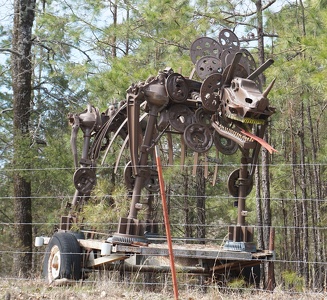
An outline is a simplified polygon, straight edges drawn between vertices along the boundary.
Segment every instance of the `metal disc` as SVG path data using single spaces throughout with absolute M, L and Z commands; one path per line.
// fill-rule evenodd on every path
M 256 69 L 256 63 L 253 56 L 252 55 L 247 49 L 241 49 L 242 55 L 243 53 L 240 63 L 247 71 L 249 75 L 250 74 L 253 73 Z
M 224 29 L 220 31 L 218 38 L 218 40 L 223 49 L 232 49 L 238 51 L 240 48 L 240 43 L 238 38 L 235 34 L 235 33 L 228 29 Z
M 204 56 L 210 55 L 218 58 L 222 50 L 221 47 L 217 41 L 211 38 L 207 37 L 202 37 L 197 39 L 192 43 L 192 44 L 190 48 L 190 56 L 193 63 L 194 64 L 196 63 L 198 59 Z
M 221 57 L 221 61 L 223 68 L 224 68 L 229 65 L 232 64 L 234 57 L 237 52 L 236 50 L 230 49 L 226 49 L 222 52 Z
M 213 74 L 206 78 L 203 82 L 200 90 L 200 94 L 202 102 L 203 107 L 207 110 L 213 112 L 217 111 L 219 107 L 220 103 L 220 90 L 222 86 L 223 78 L 221 74 L 215 73 L 217 74 Z
M 92 169 L 88 168 L 80 167 L 82 168 L 77 169 L 74 174 L 73 177 L 74 184 L 76 189 L 83 194 L 87 194 L 90 193 L 96 184 L 96 175 L 94 171 Z
M 211 147 L 213 142 L 213 139 L 210 131 L 208 127 L 202 125 L 197 123 L 195 123 L 188 126 L 187 126 L 184 132 L 184 140 L 186 145 L 191 149 L 196 152 L 201 153 L 208 151 Z
M 226 155 L 233 155 L 238 149 L 238 144 L 230 139 L 224 137 L 217 132 L 215 131 L 213 135 L 213 141 L 218 151 Z
M 236 169 L 229 175 L 228 182 L 228 188 L 230 195 L 234 197 L 238 197 L 239 195 L 239 173 L 240 169 Z M 245 196 L 249 195 L 253 187 L 253 179 L 251 178 L 247 188 L 246 194 Z M 249 173 L 248 174 L 249 176 Z
M 189 90 L 185 79 L 181 74 L 175 73 L 171 73 L 168 77 L 166 81 L 166 88 L 168 95 L 173 102 L 178 103 L 182 103 L 186 101 L 188 96 Z
M 217 58 L 213 56 L 204 56 L 199 59 L 196 63 L 196 71 L 198 76 L 203 80 L 209 76 L 210 75 L 216 73 L 221 73 L 222 71 L 222 65 L 220 59 Z
M 181 104 L 174 104 L 176 105 L 172 105 L 169 109 L 169 121 L 172 127 L 176 130 L 180 132 L 184 132 L 185 128 L 192 123 L 193 123 L 194 118 L 194 114 L 188 106 Z
M 204 126 L 210 126 L 211 124 L 211 118 L 212 114 L 207 112 L 202 106 L 195 111 L 195 119 L 196 123 L 198 123 Z
M 242 65 L 238 64 L 235 71 L 233 75 L 233 77 L 247 78 L 248 74 L 248 73 L 244 67 Z M 229 65 L 224 69 L 223 76 L 223 82 L 225 82 L 225 80 L 227 77 L 228 72 L 231 67 L 231 65 Z

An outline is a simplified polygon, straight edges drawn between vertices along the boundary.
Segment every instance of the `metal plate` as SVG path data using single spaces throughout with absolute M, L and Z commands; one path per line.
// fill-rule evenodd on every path
M 169 121 L 172 127 L 176 130 L 180 132 L 184 132 L 185 128 L 192 123 L 194 119 L 194 115 L 190 108 L 188 106 L 181 104 L 174 104 L 176 105 L 172 105 L 169 109 Z
M 209 76 L 210 75 L 216 73 L 222 73 L 222 65 L 220 59 L 217 58 L 213 56 L 205 56 L 201 58 L 196 62 L 196 71 L 198 76 L 203 80 Z
M 238 51 L 240 48 L 240 43 L 238 38 L 235 34 L 235 33 L 228 29 L 225 29 L 221 30 L 218 37 L 218 41 L 222 47 L 224 49 L 232 49 Z
M 220 90 L 222 86 L 223 75 L 217 73 L 211 75 L 205 79 L 201 86 L 200 93 L 201 98 L 203 107 L 207 110 L 212 112 L 216 112 L 219 107 L 220 103 Z
M 166 81 L 166 88 L 168 95 L 173 102 L 178 103 L 182 103 L 186 101 L 188 96 L 189 91 L 188 86 L 184 77 L 180 74 L 176 73 L 171 73 L 168 77 Z
M 165 130 L 168 125 L 170 124 L 169 121 L 169 114 L 168 110 L 162 110 L 160 113 L 160 115 L 157 122 L 157 128 L 160 132 L 161 131 Z
M 239 186 L 238 182 L 239 178 L 239 173 L 240 169 L 236 169 L 229 175 L 228 182 L 228 188 L 230 195 L 234 197 L 238 197 L 239 195 Z M 244 196 L 248 196 L 250 193 L 253 187 L 253 179 L 252 177 L 247 188 L 246 195 Z M 249 177 L 249 172 L 248 175 Z
M 195 123 L 188 126 L 187 126 L 184 132 L 184 139 L 187 146 L 191 149 L 196 152 L 201 153 L 208 151 L 212 145 L 213 141 L 212 135 L 208 127 L 202 125 L 197 123 Z
M 196 39 L 192 44 L 190 48 L 190 56 L 193 63 L 194 64 L 196 63 L 198 59 L 204 56 L 210 55 L 218 58 L 219 56 L 222 51 L 221 47 L 217 41 L 215 39 L 207 37 L 203 37 Z

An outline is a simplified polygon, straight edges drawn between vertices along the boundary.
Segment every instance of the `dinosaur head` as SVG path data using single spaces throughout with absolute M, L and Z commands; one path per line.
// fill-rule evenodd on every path
M 260 127 L 266 124 L 268 119 L 275 111 L 275 109 L 269 106 L 269 101 L 267 97 L 275 81 L 274 79 L 264 92 L 261 92 L 256 83 L 252 79 L 237 77 L 233 77 L 229 85 L 222 88 L 221 92 L 219 113 L 220 119 L 216 121 L 212 124 L 215 129 L 220 135 L 233 141 L 243 148 L 246 149 L 254 148 L 257 142 L 267 149 L 271 153 L 276 150 L 263 140 L 259 130 L 254 130 L 256 134 L 251 133 L 254 126 Z
M 257 143 L 261 144 L 264 147 L 271 153 L 275 150 L 262 139 L 263 130 L 260 135 L 258 128 L 265 125 L 267 123 L 267 119 L 275 112 L 275 109 L 269 106 L 268 95 L 276 80 L 273 80 L 264 92 L 261 92 L 256 82 L 252 80 L 250 76 L 246 78 L 235 76 L 234 78 L 233 74 L 228 74 L 220 93 L 220 104 L 218 109 L 220 118 L 212 124 L 215 129 L 222 137 L 227 138 L 235 142 L 241 147 L 245 149 L 250 149 L 255 147 Z M 253 126 L 257 126 L 256 130 L 253 130 Z M 250 131 L 256 131 L 255 135 Z
M 267 118 L 274 113 L 274 109 L 269 106 L 268 94 L 274 82 L 262 93 L 255 82 L 246 78 L 234 77 L 231 82 L 230 86 L 226 87 L 222 90 L 221 105 L 222 115 L 231 121 L 237 121 L 246 124 L 248 123 L 253 124 L 264 124 Z

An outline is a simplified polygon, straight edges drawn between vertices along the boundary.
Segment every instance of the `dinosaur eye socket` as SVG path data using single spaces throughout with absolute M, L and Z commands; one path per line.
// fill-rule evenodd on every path
M 253 100 L 250 98 L 245 98 L 245 102 L 251 104 L 252 104 Z
M 235 91 L 237 91 L 239 88 L 239 84 L 237 82 L 233 81 L 231 85 L 231 88 Z

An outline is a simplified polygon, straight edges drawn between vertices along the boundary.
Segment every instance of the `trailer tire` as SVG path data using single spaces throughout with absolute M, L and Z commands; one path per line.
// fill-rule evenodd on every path
M 59 232 L 54 234 L 49 243 L 46 249 L 43 265 L 43 275 L 47 282 L 50 283 L 57 279 L 66 279 L 79 280 L 81 277 L 81 249 L 79 244 L 76 238 L 73 234 L 66 232 Z

